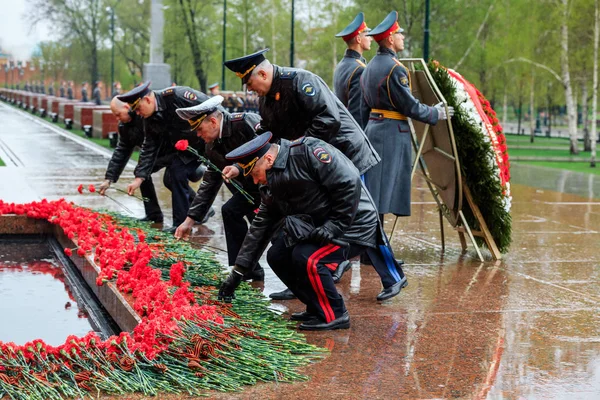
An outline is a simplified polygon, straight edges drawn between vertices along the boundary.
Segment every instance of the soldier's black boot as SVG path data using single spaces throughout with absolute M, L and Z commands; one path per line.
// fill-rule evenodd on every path
M 399 294 L 402 288 L 405 288 L 408 284 L 406 276 L 405 275 L 402 279 L 391 286 L 382 290 L 377 296 L 377 301 L 383 301 L 391 298 Z
M 277 300 L 289 300 L 297 298 L 289 288 L 286 288 L 284 291 L 272 293 L 268 296 L 272 299 Z
M 143 222 L 163 223 L 163 215 L 161 214 L 159 215 L 147 215 L 142 218 L 139 218 L 138 221 Z
M 346 329 L 350 329 L 350 320 L 348 310 L 342 316 L 328 323 L 323 321 L 319 319 L 312 319 L 303 323 L 299 325 L 299 329 L 304 330 L 321 331 L 325 330 Z
M 351 269 L 351 261 L 350 263 L 349 259 L 338 264 L 337 268 L 336 269 L 332 274 L 332 276 L 334 283 L 338 283 L 341 279 L 344 273 L 350 269 Z

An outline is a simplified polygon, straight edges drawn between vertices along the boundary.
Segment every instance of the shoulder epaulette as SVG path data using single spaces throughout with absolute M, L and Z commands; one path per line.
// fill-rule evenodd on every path
M 231 114 L 231 120 L 232 122 L 239 121 L 243 120 L 245 116 L 245 113 L 241 112 L 242 113 L 235 113 Z
M 290 146 L 291 147 L 297 146 L 303 143 L 305 143 L 304 142 L 306 138 L 307 137 L 303 136 L 291 141 Z
M 168 96 L 173 94 L 174 92 L 174 90 L 170 88 L 166 89 L 165 89 L 161 91 L 161 95 L 164 96 Z
M 296 71 L 289 71 L 283 70 L 280 76 L 281 79 L 288 80 L 294 79 L 297 73 Z
M 360 66 L 365 67 L 366 67 L 366 64 L 360 60 L 359 59 L 355 59 L 355 60 Z
M 402 63 L 397 59 L 396 58 L 392 58 L 395 63 L 400 66 L 403 66 L 404 67 Z

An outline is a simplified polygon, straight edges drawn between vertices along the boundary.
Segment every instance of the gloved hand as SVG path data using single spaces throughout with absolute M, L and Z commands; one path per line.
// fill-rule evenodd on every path
M 234 268 L 228 277 L 222 283 L 218 293 L 218 300 L 222 300 L 226 303 L 231 303 L 232 299 L 235 298 L 235 291 L 242 281 L 243 279 L 243 273 L 239 272 L 234 266 Z
M 316 243 L 324 245 L 330 243 L 335 237 L 333 233 L 324 225 L 314 229 L 309 236 L 309 240 Z
M 441 120 L 446 120 L 451 118 L 454 114 L 454 108 L 450 106 L 446 107 L 448 108 L 448 114 L 446 114 L 446 110 L 444 106 L 443 102 L 441 102 L 437 104 L 433 107 L 438 111 L 438 119 Z

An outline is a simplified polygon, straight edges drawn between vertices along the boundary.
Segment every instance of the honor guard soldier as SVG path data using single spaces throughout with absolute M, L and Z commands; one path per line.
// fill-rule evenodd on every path
M 369 33 L 379 45 L 378 53 L 369 63 L 362 74 L 361 81 L 363 100 L 361 107 L 362 120 L 366 127 L 365 131 L 370 141 L 382 158 L 382 162 L 365 174 L 365 183 L 382 217 L 387 213 L 392 213 L 398 216 L 409 216 L 411 211 L 411 176 L 412 158 L 411 135 L 408 118 L 434 125 L 440 120 L 447 119 L 446 111 L 441 102 L 434 107 L 422 104 L 412 95 L 409 71 L 398 59 L 396 53 L 404 49 L 403 29 L 398 25 L 397 19 L 398 13 L 394 10 L 376 27 Z
M 81 92 L 82 99 L 81 97 L 82 102 L 88 102 L 88 88 L 87 90 L 88 85 L 87 82 L 83 82 Z
M 92 95 L 93 102 L 97 105 L 102 105 L 102 101 L 101 96 L 102 98 L 101 92 L 102 84 L 99 80 L 94 83 L 94 87 Z
M 135 179 L 128 187 L 128 191 L 131 196 L 141 185 L 145 179 L 149 179 L 154 169 L 155 161 L 159 155 L 161 146 L 165 147 L 165 154 L 173 156 L 169 169 L 172 195 L 173 219 L 173 226 L 162 230 L 173 234 L 177 227 L 185 221 L 191 202 L 195 196 L 195 192 L 189 187 L 189 181 L 197 182 L 202 176 L 201 164 L 197 157 L 190 152 L 175 150 L 176 142 L 183 139 L 188 140 L 190 146 L 200 153 L 204 154 L 204 143 L 191 128 L 189 124 L 178 117 L 176 110 L 197 105 L 208 99 L 206 95 L 188 87 L 177 86 L 155 91 L 150 89 L 149 81 L 124 94 L 117 96 L 119 100 L 128 103 L 133 112 L 145 119 L 145 140 L 141 150 L 138 165 L 135 171 Z M 211 215 L 215 213 L 212 209 Z
M 254 182 L 261 185 L 262 203 L 244 241 L 233 270 L 221 286 L 218 297 L 226 301 L 230 301 L 245 272 L 257 261 L 270 241 L 272 245 L 267 254 L 267 261 L 277 275 L 306 306 L 306 311 L 293 314 L 292 320 L 303 321 L 299 329 L 310 330 L 348 329 L 350 325 L 350 319 L 341 295 L 337 291 L 333 282 L 332 271 L 338 263 L 367 251 L 386 288 L 378 296 L 378 300 L 385 300 L 398 294 L 407 281 L 400 266 L 396 263 L 386 264 L 379 247 L 384 245 L 377 212 L 361 181 L 358 170 L 339 150 L 321 140 L 310 137 L 302 137 L 293 141 L 282 139 L 279 144 L 269 144 L 272 133 L 266 132 L 227 155 L 228 159 L 239 163 L 245 174 L 252 176 Z
M 136 147 L 142 147 L 144 140 L 144 123 L 143 119 L 132 112 L 128 104 L 121 101 L 116 98 L 112 98 L 110 105 L 111 110 L 119 122 L 118 129 L 119 136 L 117 145 L 109 162 L 105 175 L 105 180 L 99 185 L 99 193 L 103 195 L 112 183 L 116 183 L 123 171 Z M 154 186 L 151 177 L 143 181 L 140 187 L 141 194 L 144 198 L 145 217 L 141 218 L 141 221 L 163 222 L 163 214 L 160 207 Z M 161 165 L 161 158 L 159 157 L 156 164 Z M 165 182 L 165 186 L 170 187 L 170 183 Z M 166 179 L 170 174 L 165 174 Z
M 206 157 L 218 168 L 226 173 L 228 169 L 237 168 L 232 161 L 226 159 L 225 155 L 256 137 L 256 129 L 260 123 L 260 118 L 257 114 L 243 113 L 230 114 L 222 106 L 223 96 L 217 95 L 196 106 L 178 109 L 177 114 L 183 119 L 188 121 L 190 125 L 206 143 Z M 252 203 L 231 185 L 226 183 L 233 195 L 222 207 L 222 216 L 228 253 L 229 265 L 233 266 L 248 229 L 244 216 L 251 222 L 260 203 L 260 197 L 257 185 L 253 183 L 251 177 L 244 176 L 240 181 L 244 190 L 253 198 Z M 188 237 L 195 220 L 202 220 L 208 212 L 224 181 L 223 177 L 220 172 L 208 169 L 204 174 L 203 180 L 189 209 L 187 218 L 176 230 L 175 237 L 179 239 Z M 258 264 L 252 266 L 245 278 L 260 281 L 264 281 L 264 272 L 262 267 Z
M 48 95 L 53 96 L 54 96 L 54 81 L 51 81 L 48 87 Z
M 41 94 L 45 94 L 46 90 L 45 88 L 45 84 L 44 81 L 39 81 L 39 93 Z
M 334 36 L 343 38 L 347 46 L 344 56 L 335 69 L 333 81 L 334 91 L 337 97 L 347 108 L 357 122 L 361 123 L 360 110 L 362 100 L 362 96 L 360 84 L 360 78 L 366 65 L 366 61 L 363 57 L 363 51 L 370 50 L 372 38 L 366 34 L 370 31 L 364 20 L 364 13 L 360 12 L 356 17 L 345 29 Z
M 219 84 L 216 82 L 212 84 L 208 87 L 208 88 L 210 92 L 209 96 L 211 97 L 216 96 L 220 94 Z
M 67 91 L 67 97 L 69 100 L 73 100 L 74 98 L 74 92 L 73 85 L 74 87 L 73 81 L 69 81 Z
M 65 81 L 62 81 L 61 86 L 59 88 L 59 97 L 61 98 L 65 98 L 66 92 L 65 94 L 66 89 L 66 85 Z

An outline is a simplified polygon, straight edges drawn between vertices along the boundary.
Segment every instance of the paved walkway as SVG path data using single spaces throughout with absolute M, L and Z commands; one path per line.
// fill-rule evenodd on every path
M 401 220 L 392 241 L 396 251 L 407 263 L 406 269 L 410 284 L 401 296 L 379 305 L 374 299 L 380 289 L 379 281 L 372 268 L 355 264 L 339 285 L 350 311 L 352 326 L 350 330 L 307 334 L 308 341 L 331 348 L 331 356 L 305 369 L 310 381 L 291 384 L 266 384 L 249 387 L 245 392 L 215 396 L 219 398 L 252 399 L 428 399 L 436 398 L 497 399 L 600 399 L 600 189 L 600 179 L 596 176 L 525 166 L 513 166 L 513 246 L 502 262 L 478 263 L 472 252 L 460 255 L 458 238 L 447 225 L 447 252 L 441 253 L 436 206 L 423 181 L 418 178 L 413 188 L 413 216 Z M 0 149 L 9 149 L 15 162 L 10 166 L 0 168 L 0 198 L 16 201 L 65 197 L 81 205 L 119 210 L 119 206 L 101 196 L 76 194 L 78 184 L 98 184 L 102 179 L 108 158 L 106 153 L 47 124 L 32 121 L 30 116 L 0 103 Z M 225 249 L 220 217 L 197 229 L 194 241 Z M 143 215 L 143 206 L 136 200 L 113 191 L 115 198 L 138 215 Z M 295 312 L 303 308 L 296 300 L 273 305 L 279 310 Z M 265 293 L 281 289 L 278 280 L 268 270 Z M 159 197 L 168 216 L 168 192 L 161 187 Z M 223 190 L 214 204 L 218 208 L 230 195 Z M 124 188 L 131 177 L 132 167 L 127 167 L 121 184 Z M 186 398 L 181 396 L 161 396 L 172 399 Z

